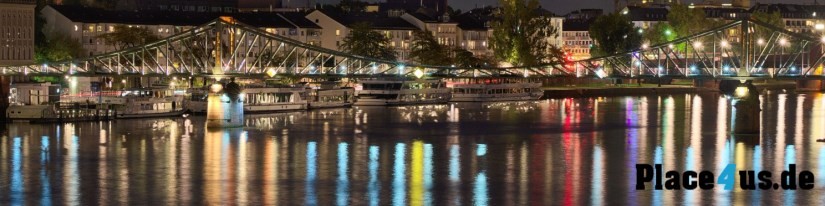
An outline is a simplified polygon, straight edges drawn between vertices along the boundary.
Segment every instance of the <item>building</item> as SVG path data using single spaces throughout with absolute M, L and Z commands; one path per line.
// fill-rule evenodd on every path
M 34 18 L 35 0 L 0 0 L 0 65 L 6 65 L 25 64 L 32 63 L 34 59 L 34 39 L 35 33 Z
M 135 7 L 139 10 L 150 10 L 173 11 L 196 12 L 232 12 L 237 10 L 239 0 L 134 0 L 135 5 L 129 7 Z
M 631 20 L 635 27 L 639 28 L 646 29 L 660 22 L 666 22 L 669 11 L 667 7 L 661 6 L 628 6 L 621 10 L 622 14 L 627 16 Z
M 447 11 L 448 4 L 447 0 L 387 0 L 384 4 L 380 5 L 385 8 L 383 9 L 390 10 L 396 10 L 415 11 L 420 8 L 424 8 L 431 9 L 439 13 L 443 13 L 443 12 Z
M 562 37 L 564 41 L 564 46 L 562 47 L 571 59 L 572 60 L 580 60 L 587 59 L 591 57 L 590 51 L 593 44 L 593 40 L 590 36 L 589 29 L 590 23 L 592 23 L 594 19 L 573 19 L 564 22 L 564 31 L 562 31 Z
M 340 14 L 321 10 L 314 10 L 304 17 L 324 29 L 321 35 L 321 46 L 328 49 L 339 50 L 344 39 L 349 33 L 352 26 L 358 23 L 369 23 L 373 29 L 387 36 L 390 41 L 390 45 L 397 53 L 398 60 L 405 61 L 409 54 L 410 45 L 414 31 L 419 30 L 416 26 L 399 17 L 391 17 L 377 13 Z
M 70 38 L 79 41 L 88 56 L 110 52 L 117 49 L 113 46 L 106 43 L 99 36 L 106 33 L 114 32 L 115 28 L 120 25 L 134 27 L 145 28 L 152 32 L 159 37 L 164 38 L 182 32 L 224 16 L 231 16 L 244 23 L 300 41 L 312 44 L 321 44 L 321 31 L 319 26 L 304 18 L 304 13 L 288 12 L 228 13 L 159 11 L 110 11 L 93 8 L 76 6 L 50 5 L 40 11 L 46 22 L 43 31 L 48 38 L 57 35 L 66 35 Z
M 492 34 L 492 29 L 489 23 L 491 18 L 486 12 L 479 10 L 471 10 L 469 12 L 459 15 L 454 19 L 457 23 L 458 31 L 458 37 L 459 47 L 471 52 L 476 56 L 493 56 L 492 50 L 488 49 L 488 40 Z
M 431 32 L 438 42 L 440 44 L 449 47 L 457 46 L 458 42 L 458 22 L 452 21 L 446 13 L 436 16 L 417 12 L 415 13 L 406 13 L 401 16 L 401 18 L 414 25 L 415 25 L 418 30 L 427 31 Z
M 788 4 L 758 4 L 750 9 L 750 13 L 757 12 L 772 13 L 776 12 L 780 13 L 785 24 L 785 29 L 795 32 L 814 33 L 822 33 L 825 28 L 821 25 L 825 24 L 825 5 L 810 5 Z

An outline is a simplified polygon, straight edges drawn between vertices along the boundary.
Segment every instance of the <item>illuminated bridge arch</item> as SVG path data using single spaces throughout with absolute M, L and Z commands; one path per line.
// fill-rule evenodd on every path
M 280 75 L 306 77 L 344 76 L 349 77 L 363 77 L 413 75 L 419 72 L 431 77 L 477 77 L 500 76 L 532 77 L 633 78 L 780 78 L 822 77 L 824 38 L 807 34 L 795 33 L 760 22 L 751 20 L 734 21 L 713 29 L 657 45 L 644 45 L 636 50 L 562 64 L 551 64 L 522 67 L 463 67 L 416 65 L 359 56 L 308 44 L 259 29 L 228 18 L 220 18 L 208 23 L 152 43 L 109 53 L 74 60 L 36 65 L 25 65 L 0 67 L 2 75 L 58 75 L 91 76 L 139 75 L 150 76 L 226 76 L 255 77 Z

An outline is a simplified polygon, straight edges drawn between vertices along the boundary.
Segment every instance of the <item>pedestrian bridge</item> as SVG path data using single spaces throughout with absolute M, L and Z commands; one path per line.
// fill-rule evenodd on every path
M 617 54 L 558 64 L 506 67 L 458 67 L 443 65 L 419 65 L 359 56 L 308 44 L 262 30 L 225 17 L 152 43 L 109 53 L 66 61 L 32 65 L 0 66 L 1 75 L 117 76 L 124 75 L 159 76 L 257 77 L 272 76 L 327 77 L 423 76 L 453 78 L 496 77 L 528 77 L 535 78 L 558 77 L 586 78 L 665 78 L 728 79 L 766 79 L 770 78 L 809 79 L 823 78 L 823 45 L 824 37 L 792 32 L 753 20 L 737 20 L 713 29 L 668 42 L 654 45 L 643 44 L 638 49 Z

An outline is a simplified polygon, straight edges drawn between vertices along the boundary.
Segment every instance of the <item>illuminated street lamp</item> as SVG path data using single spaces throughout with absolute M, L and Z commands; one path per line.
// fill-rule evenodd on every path
M 762 45 L 764 45 L 765 41 L 764 43 L 764 39 L 761 38 L 757 40 L 757 44 Z
M 721 47 L 725 48 L 729 46 L 729 45 L 728 41 L 724 40 L 723 39 L 720 43 Z

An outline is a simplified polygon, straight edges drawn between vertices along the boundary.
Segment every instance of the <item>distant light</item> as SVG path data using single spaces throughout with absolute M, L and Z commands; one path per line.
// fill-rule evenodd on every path
M 735 89 L 735 96 L 738 97 L 747 97 L 749 93 L 749 89 L 745 86 L 740 86 Z
M 674 47 L 674 45 L 673 44 L 669 44 L 668 47 L 668 48 L 673 49 Z
M 702 47 L 702 43 L 697 41 L 698 42 L 694 42 L 693 44 L 694 48 L 700 48 Z
M 276 69 L 271 68 L 269 69 L 267 69 L 266 74 L 270 77 L 272 77 L 276 75 L 278 73 L 274 70 Z
M 643 33 L 643 29 L 639 28 L 641 29 L 638 29 L 638 33 L 641 34 Z
M 665 31 L 665 35 L 670 36 L 672 34 L 671 29 L 670 31 L 669 29 Z
M 821 23 L 817 23 L 815 26 L 816 31 L 817 30 L 821 30 L 825 29 L 825 24 Z
M 599 69 L 595 72 L 596 74 L 599 78 L 603 78 L 607 76 L 607 73 L 603 70 L 605 69 L 601 68 Z
M 416 78 L 422 78 L 424 76 L 424 72 L 420 69 L 416 69 L 413 73 L 414 74 Z
M 761 39 L 761 38 L 757 40 L 757 42 L 759 45 L 763 45 L 765 43 L 764 40 L 765 39 Z
M 642 49 L 646 49 L 650 46 L 646 43 L 644 44 L 642 44 Z
M 782 37 L 779 41 L 779 44 L 783 46 L 787 44 L 787 39 L 783 38 Z
M 723 39 L 720 43 L 721 46 L 724 47 L 728 47 L 729 45 L 728 41 L 724 40 Z
M 220 92 L 223 88 L 221 84 L 215 83 L 210 86 L 210 90 L 214 93 L 216 93 Z

